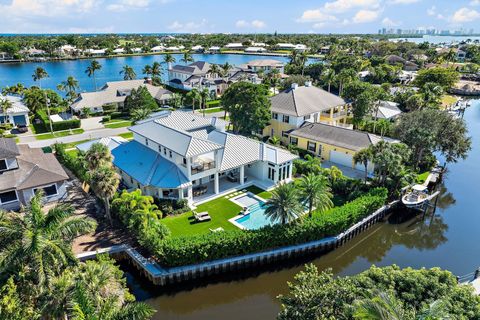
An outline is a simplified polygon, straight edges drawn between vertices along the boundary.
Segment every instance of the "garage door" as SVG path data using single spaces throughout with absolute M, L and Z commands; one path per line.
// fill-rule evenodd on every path
M 24 115 L 17 115 L 19 116 L 14 116 L 13 119 L 15 125 L 26 125 L 26 120 Z
M 351 168 L 352 166 L 352 155 L 341 152 L 335 151 L 331 150 L 333 151 L 330 151 L 330 162 L 338 164 Z

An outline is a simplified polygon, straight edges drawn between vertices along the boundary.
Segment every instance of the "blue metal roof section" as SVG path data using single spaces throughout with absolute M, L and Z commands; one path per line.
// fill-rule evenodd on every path
M 152 186 L 165 189 L 182 188 L 191 184 L 185 175 L 175 164 L 161 156 L 156 152 L 136 141 L 132 141 L 123 144 L 111 151 L 114 158 L 113 164 L 127 174 L 144 186 Z

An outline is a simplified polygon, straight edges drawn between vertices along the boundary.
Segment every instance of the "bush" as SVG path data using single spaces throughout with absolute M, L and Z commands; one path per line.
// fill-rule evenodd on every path
M 73 119 L 71 120 L 62 121 L 58 122 L 54 122 L 52 123 L 52 127 L 53 131 L 57 131 L 73 129 L 80 128 L 82 122 L 78 119 Z M 41 121 L 41 127 L 39 131 L 37 125 L 36 131 L 37 133 L 41 133 L 41 131 L 46 132 L 50 131 L 50 121 L 47 114 L 45 110 L 41 110 L 37 111 L 37 116 Z
M 210 100 L 212 101 L 207 101 L 206 103 L 206 107 L 209 108 L 213 108 L 222 106 L 221 105 L 221 100 Z
M 158 241 L 153 238 L 151 242 L 145 244 L 164 266 L 175 266 L 191 264 L 233 256 L 257 252 L 279 247 L 309 242 L 331 236 L 337 235 L 373 212 L 384 204 L 387 198 L 387 191 L 383 187 L 372 190 L 367 194 L 340 207 L 336 207 L 323 214 L 318 214 L 311 218 L 306 218 L 300 223 L 295 223 L 287 225 L 278 225 L 268 226 L 258 230 L 247 231 L 237 230 L 214 233 L 173 238 L 168 238 L 163 241 Z
M 107 122 L 111 120 L 111 116 L 109 115 L 105 115 L 107 116 L 103 116 L 102 121 L 103 123 Z
M 55 154 L 60 163 L 62 164 L 70 170 L 82 181 L 87 181 L 88 179 L 87 171 L 83 161 L 77 157 L 70 154 L 65 151 L 65 145 L 57 143 L 54 146 Z
M 183 200 L 179 200 L 161 199 L 155 198 L 155 203 L 159 208 L 165 215 L 176 215 L 184 213 L 190 211 L 190 209 L 188 205 L 188 201 L 184 199 Z

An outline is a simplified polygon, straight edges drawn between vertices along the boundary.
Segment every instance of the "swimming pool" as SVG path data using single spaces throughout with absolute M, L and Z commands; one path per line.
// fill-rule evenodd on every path
M 232 200 L 234 202 L 241 205 L 243 207 L 248 207 L 249 214 L 239 217 L 233 218 L 231 222 L 243 229 L 254 230 L 259 229 L 265 226 L 275 224 L 275 222 L 272 222 L 269 218 L 265 216 L 265 212 L 266 204 L 257 197 L 251 194 L 247 194 Z

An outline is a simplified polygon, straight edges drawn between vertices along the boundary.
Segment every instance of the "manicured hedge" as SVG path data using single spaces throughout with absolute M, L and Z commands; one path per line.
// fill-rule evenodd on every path
M 87 181 L 87 173 L 85 168 L 82 162 L 76 157 L 66 152 L 64 144 L 56 143 L 54 147 L 56 157 L 59 161 L 61 163 L 71 171 L 82 181 Z
M 252 231 L 235 230 L 208 234 L 169 238 L 162 240 L 155 239 L 154 234 L 140 239 L 141 243 L 154 253 L 160 264 L 167 266 L 175 266 L 191 264 L 233 256 L 263 251 L 274 248 L 308 242 L 339 234 L 384 205 L 387 199 L 387 189 L 378 188 L 340 207 L 334 208 L 323 214 L 318 214 L 311 218 L 305 218 L 303 222 L 286 225 L 275 225 Z
M 67 120 L 58 122 L 54 122 L 52 123 L 52 127 L 53 131 L 69 130 L 70 129 L 80 128 L 82 122 L 78 119 L 73 119 L 71 120 Z M 49 119 L 48 116 L 44 110 L 41 110 L 37 112 L 37 116 L 40 118 L 43 123 L 44 130 L 46 131 L 50 131 Z
M 206 107 L 209 108 L 213 108 L 222 106 L 221 105 L 221 100 L 210 100 L 212 101 L 207 101 L 206 103 Z

